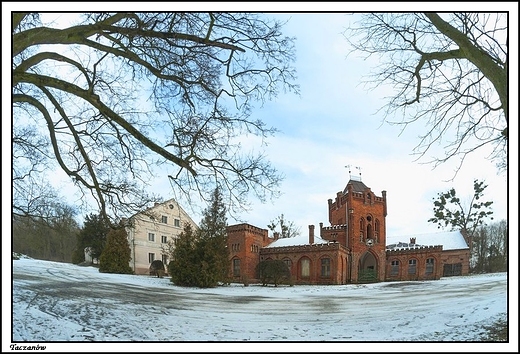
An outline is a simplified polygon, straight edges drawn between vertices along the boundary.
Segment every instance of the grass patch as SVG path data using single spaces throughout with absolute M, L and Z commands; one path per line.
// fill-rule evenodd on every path
M 486 333 L 482 338 L 483 341 L 498 342 L 508 342 L 508 322 L 503 319 L 499 319 L 489 326 L 484 326 Z

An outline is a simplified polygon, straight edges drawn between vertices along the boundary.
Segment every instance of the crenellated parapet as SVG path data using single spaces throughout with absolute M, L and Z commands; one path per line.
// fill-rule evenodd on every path
M 242 223 L 244 224 L 240 224 L 229 226 L 226 228 L 228 235 L 234 233 L 241 233 L 239 232 L 245 233 L 266 237 L 268 236 L 268 230 L 264 229 L 248 224 Z
M 341 225 L 323 226 L 321 228 L 320 227 L 321 231 L 326 231 L 324 232 L 331 231 L 346 230 L 347 228 L 347 224 L 341 224 Z
M 387 256 L 390 255 L 394 256 L 397 255 L 414 253 L 423 252 L 440 252 L 444 249 L 442 245 L 431 246 L 433 245 L 420 245 L 400 246 L 396 245 L 395 247 L 386 249 Z
M 282 253 L 292 253 L 307 252 L 326 251 L 330 251 L 339 250 L 340 248 L 347 249 L 343 245 L 333 242 L 329 242 L 331 243 L 326 243 L 306 245 L 299 245 L 287 246 L 268 248 L 263 248 L 260 252 L 260 254 L 264 255 Z

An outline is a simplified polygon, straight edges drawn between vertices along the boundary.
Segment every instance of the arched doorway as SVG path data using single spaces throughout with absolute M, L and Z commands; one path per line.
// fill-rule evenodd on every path
M 363 254 L 359 261 L 358 270 L 358 283 L 376 282 L 378 281 L 377 272 L 377 259 L 372 253 L 367 251 L 367 252 Z

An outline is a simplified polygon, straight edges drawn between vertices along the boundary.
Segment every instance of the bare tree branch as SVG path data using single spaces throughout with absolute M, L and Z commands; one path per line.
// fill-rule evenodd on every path
M 445 155 L 436 157 L 431 162 L 435 167 L 452 159 L 458 159 L 460 168 L 466 156 L 485 146 L 492 146 L 492 153 L 489 158 L 495 161 L 500 171 L 507 165 L 508 111 L 507 46 L 507 14 L 463 13 L 446 14 L 424 13 L 375 13 L 357 15 L 362 18 L 343 33 L 351 48 L 351 53 L 363 53 L 365 57 L 378 56 L 380 64 L 365 82 L 371 88 L 389 85 L 394 91 L 384 107 L 385 122 L 402 126 L 403 130 L 411 124 L 422 122 L 427 129 L 412 152 L 420 159 L 424 158 L 427 152 L 442 141 L 445 149 Z
M 59 28 L 43 22 L 39 14 L 13 14 L 12 53 L 13 61 L 12 78 L 14 149 L 13 169 L 18 171 L 13 180 L 21 194 L 27 182 L 52 171 L 56 163 L 78 187 L 84 202 L 89 191 L 103 213 L 116 218 L 162 198 L 148 194 L 150 183 L 159 171 L 172 185 L 174 193 L 189 200 L 194 193 L 207 200 L 216 186 L 225 186 L 229 211 L 245 208 L 251 195 L 261 200 L 277 196 L 277 187 L 282 178 L 260 152 L 250 155 L 240 148 L 240 140 L 250 133 L 265 139 L 277 131 L 249 118 L 253 104 L 275 98 L 281 89 L 298 93 L 298 86 L 294 84 L 294 39 L 282 36 L 281 24 L 261 14 L 219 13 L 89 13 L 79 15 L 75 23 Z M 38 146 L 33 156 L 27 152 L 30 146 Z

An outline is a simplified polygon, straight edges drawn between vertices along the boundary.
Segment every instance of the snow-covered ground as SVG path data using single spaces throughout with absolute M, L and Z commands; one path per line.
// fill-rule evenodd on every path
M 46 346 L 46 351 L 80 352 L 91 351 L 227 351 L 389 351 L 505 351 L 518 352 L 517 327 L 517 294 L 508 295 L 508 277 L 506 273 L 444 278 L 437 281 L 380 283 L 360 285 L 271 287 L 233 285 L 209 289 L 186 288 L 173 285 L 168 278 L 98 273 L 97 268 L 30 259 L 13 260 L 11 299 L 7 298 L 8 292 L 2 291 L 3 309 L 2 350 L 10 351 L 18 346 Z M 510 343 L 482 343 L 483 327 L 498 319 L 510 320 Z

